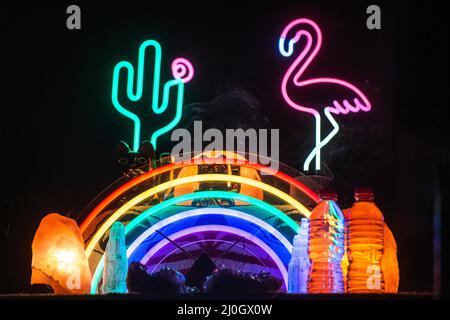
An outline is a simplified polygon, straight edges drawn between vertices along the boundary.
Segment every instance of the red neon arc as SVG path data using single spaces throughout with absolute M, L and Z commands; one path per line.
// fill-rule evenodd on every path
M 259 164 L 250 163 L 246 161 L 231 159 L 215 159 L 203 158 L 202 160 L 196 159 L 186 162 L 176 163 L 170 164 L 154 169 L 139 176 L 129 181 L 114 191 L 104 199 L 93 209 L 80 226 L 81 233 L 85 232 L 87 228 L 94 219 L 99 214 L 113 201 L 125 192 L 130 189 L 146 180 L 169 171 L 188 166 L 198 164 L 212 164 L 216 163 L 225 164 L 235 164 L 272 174 L 282 180 L 294 186 L 301 191 L 316 203 L 320 201 L 319 195 L 302 183 L 286 174 L 280 171 L 273 173 L 273 169 Z

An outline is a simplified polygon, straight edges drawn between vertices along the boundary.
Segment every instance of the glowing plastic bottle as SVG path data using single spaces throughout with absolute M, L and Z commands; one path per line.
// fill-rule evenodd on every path
M 288 293 L 307 293 L 307 288 L 310 264 L 308 253 L 308 244 L 309 224 L 308 219 L 304 218 L 301 220 L 301 224 L 299 234 L 294 237 L 293 243 L 293 247 L 292 256 L 288 266 Z
M 341 293 L 345 292 L 342 270 L 341 264 L 345 248 L 344 221 L 344 215 L 336 203 L 337 199 L 337 193 L 330 191 L 321 193 L 321 200 L 311 213 L 310 219 L 309 238 L 309 255 L 311 263 L 308 286 L 308 293 Z
M 348 214 L 346 224 L 346 231 L 347 251 L 349 262 L 349 267 L 347 277 L 347 293 L 380 293 L 384 292 L 384 283 L 381 265 L 382 258 L 384 253 L 384 219 L 383 215 L 374 202 L 374 194 L 372 190 L 368 189 L 355 189 L 355 202 Z

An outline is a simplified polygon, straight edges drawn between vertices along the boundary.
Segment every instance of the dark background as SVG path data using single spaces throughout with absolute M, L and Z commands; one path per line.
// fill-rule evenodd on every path
M 139 45 L 145 39 L 155 39 L 163 45 L 162 75 L 168 78 L 170 63 L 175 57 L 182 56 L 192 61 L 196 72 L 194 80 L 186 85 L 185 100 L 187 114 L 190 104 L 207 101 L 234 88 L 253 94 L 260 103 L 259 111 L 269 128 L 281 128 L 281 161 L 300 170 L 312 142 L 313 119 L 288 107 L 282 98 L 279 88 L 282 77 L 290 62 L 279 55 L 277 42 L 280 33 L 287 23 L 296 18 L 308 17 L 318 22 L 324 36 L 322 50 L 307 72 L 308 76 L 336 76 L 354 83 L 369 97 L 373 109 L 370 113 L 336 117 L 342 131 L 323 151 L 323 158 L 334 177 L 334 186 L 339 190 L 341 207 L 351 206 L 353 188 L 368 185 L 375 189 L 377 202 L 397 240 L 401 291 L 434 291 L 441 281 L 447 289 L 448 278 L 433 277 L 433 270 L 440 265 L 439 253 L 443 252 L 443 260 L 448 256 L 437 241 L 443 226 L 433 218 L 448 190 L 448 143 L 446 126 L 449 122 L 447 101 L 440 98 L 448 86 L 448 64 L 442 39 L 448 39 L 449 3 L 402 1 L 374 2 L 381 6 L 382 30 L 366 29 L 366 9 L 372 2 L 298 1 L 292 2 L 271 2 L 193 1 L 182 4 L 150 1 L 141 3 L 119 2 L 90 3 L 78 2 L 82 13 L 82 30 L 66 29 L 66 8 L 70 3 L 51 5 L 40 2 L 33 5 L 11 1 L 2 1 L 0 16 L 1 38 L 1 105 L 2 162 L 0 243 L 1 247 L 1 287 L 25 285 L 30 279 L 31 241 L 41 218 L 50 211 L 76 218 L 87 203 L 108 185 L 121 176 L 112 151 L 117 141 L 131 138 L 131 123 L 114 110 L 110 99 L 112 70 L 117 62 L 124 59 L 135 63 Z M 233 114 L 222 118 L 228 128 L 235 128 Z M 170 151 L 167 134 L 161 138 L 161 151 Z M 444 225 L 448 225 L 448 218 L 444 216 Z

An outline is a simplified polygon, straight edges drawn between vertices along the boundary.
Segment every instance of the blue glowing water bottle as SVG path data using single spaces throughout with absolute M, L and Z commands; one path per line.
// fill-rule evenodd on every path
M 304 218 L 301 220 L 301 224 L 299 234 L 294 237 L 293 242 L 293 246 L 291 259 L 288 266 L 288 293 L 307 293 L 308 277 L 309 273 L 310 263 L 308 253 L 308 245 L 309 223 L 308 219 Z
M 345 245 L 345 226 L 344 215 L 336 203 L 337 199 L 337 194 L 333 191 L 325 191 L 320 194 L 321 200 L 311 213 L 310 219 L 309 236 L 309 255 L 311 263 L 308 286 L 308 293 L 345 293 L 343 274 L 341 264 L 344 255 Z

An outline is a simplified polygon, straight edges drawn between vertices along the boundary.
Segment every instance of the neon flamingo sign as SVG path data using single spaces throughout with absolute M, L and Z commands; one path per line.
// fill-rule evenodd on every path
M 336 135 L 339 130 L 339 126 L 332 115 L 355 113 L 361 111 L 368 112 L 371 108 L 371 104 L 365 95 L 356 87 L 350 83 L 339 79 L 326 77 L 307 79 L 303 79 L 303 74 L 318 53 L 322 43 L 322 34 L 318 26 L 313 20 L 302 18 L 293 21 L 286 26 L 281 35 L 279 41 L 279 50 L 284 57 L 290 57 L 294 52 L 294 45 L 304 38 L 306 41 L 303 48 L 298 55 L 285 74 L 282 81 L 281 89 L 284 100 L 293 108 L 313 115 L 315 119 L 315 146 L 304 162 L 304 171 L 308 171 L 310 166 L 311 161 L 315 158 L 315 164 L 316 170 L 320 170 L 321 158 L 321 149 Z M 324 103 L 323 112 L 332 125 L 334 129 L 321 141 L 321 114 L 316 110 L 318 106 L 307 105 L 293 101 L 287 92 L 287 86 L 291 82 L 300 89 L 307 86 L 314 86 L 320 89 L 320 85 L 332 85 L 341 87 L 351 94 L 354 102 L 350 102 L 346 99 L 328 101 Z M 288 39 L 288 34 L 292 34 L 296 32 L 293 38 Z M 314 30 L 314 34 L 311 34 L 306 28 Z M 315 40 L 315 44 L 313 47 L 313 40 Z
M 131 105 L 141 99 L 143 94 L 143 90 L 145 63 L 145 51 L 152 46 L 155 52 L 153 82 L 151 108 L 155 115 L 159 115 L 165 112 L 169 105 L 169 95 L 172 87 L 177 87 L 177 97 L 175 107 L 175 117 L 166 125 L 153 132 L 150 138 L 151 143 L 156 151 L 157 141 L 158 137 L 171 130 L 178 124 L 181 118 L 182 112 L 184 89 L 184 84 L 193 79 L 194 71 L 192 64 L 187 59 L 181 58 L 176 58 L 172 63 L 171 68 L 173 79 L 166 82 L 163 87 L 163 95 L 161 105 L 159 101 L 161 62 L 161 46 L 156 40 L 146 40 L 141 45 L 139 49 L 136 86 L 133 65 L 127 61 L 121 61 L 115 67 L 113 72 L 112 91 L 111 95 L 113 106 L 124 116 L 132 120 L 134 125 L 133 144 L 132 148 L 135 153 L 138 149 L 140 144 L 141 134 L 141 121 L 139 117 L 136 113 L 129 110 Z M 119 100 L 118 89 L 121 69 L 127 70 L 127 77 L 126 94 L 129 100 L 125 108 Z

